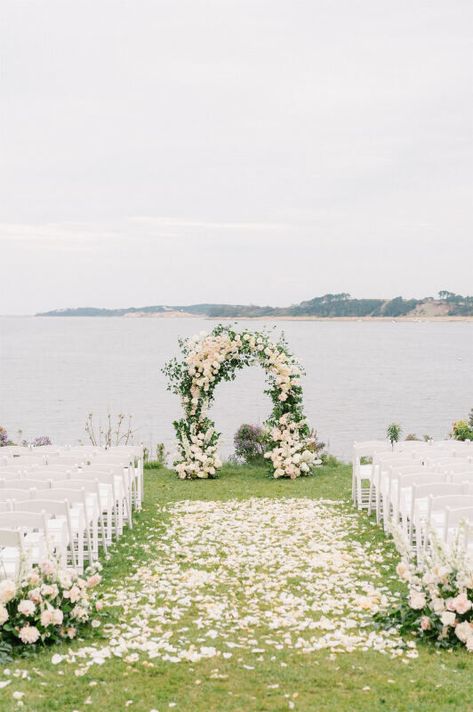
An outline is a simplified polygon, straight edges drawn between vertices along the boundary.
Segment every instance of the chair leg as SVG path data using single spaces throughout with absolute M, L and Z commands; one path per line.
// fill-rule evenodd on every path
M 106 531 L 105 527 L 104 522 L 103 512 L 100 512 L 99 519 L 101 542 L 102 547 L 106 556 L 108 553 L 107 540 Z

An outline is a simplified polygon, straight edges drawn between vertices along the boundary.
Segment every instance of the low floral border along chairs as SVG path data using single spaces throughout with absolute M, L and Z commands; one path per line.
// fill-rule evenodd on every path
M 274 407 L 265 425 L 268 432 L 268 448 L 265 456 L 270 462 L 274 478 L 286 477 L 294 479 L 301 475 L 309 474 L 316 460 L 315 441 L 303 412 L 301 378 L 302 372 L 301 367 L 288 349 L 284 338 L 274 343 L 266 333 L 245 330 L 239 333 L 229 326 L 218 325 L 209 333 L 203 332 L 189 339 L 181 339 L 179 343 L 183 356 L 183 360 L 172 359 L 163 369 L 169 380 L 169 390 L 180 396 L 184 410 L 184 417 L 174 422 L 178 443 L 178 457 L 174 464 L 178 475 L 182 479 L 213 478 L 222 464 L 217 453 L 217 446 L 220 436 L 207 414 L 214 397 L 215 388 L 222 381 L 232 381 L 241 368 L 258 363 L 266 371 L 268 387 L 265 392 L 270 396 Z

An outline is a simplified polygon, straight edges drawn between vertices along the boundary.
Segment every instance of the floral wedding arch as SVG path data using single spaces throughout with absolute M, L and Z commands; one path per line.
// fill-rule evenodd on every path
M 268 386 L 265 392 L 270 396 L 274 407 L 265 425 L 268 435 L 268 449 L 264 456 L 269 460 L 274 478 L 287 477 L 292 479 L 309 473 L 316 459 L 315 442 L 303 412 L 301 378 L 302 369 L 290 352 L 283 337 L 277 342 L 272 341 L 266 333 L 246 330 L 239 332 L 228 326 L 218 325 L 210 332 L 203 332 L 193 337 L 179 341 L 183 357 L 182 361 L 173 358 L 163 369 L 169 380 L 168 389 L 181 397 L 185 416 L 174 423 L 178 447 L 178 457 L 174 464 L 177 474 L 182 479 L 213 478 L 222 464 L 217 454 L 217 445 L 220 437 L 207 413 L 213 400 L 215 389 L 219 382 L 234 380 L 237 371 L 246 366 L 259 363 L 266 372 Z

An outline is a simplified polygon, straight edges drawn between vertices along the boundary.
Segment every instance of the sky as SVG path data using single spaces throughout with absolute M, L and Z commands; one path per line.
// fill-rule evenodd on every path
M 0 314 L 28 314 L 55 308 L 85 306 L 114 307 L 212 302 L 288 305 L 329 292 L 347 292 L 357 297 L 428 296 L 443 289 L 472 294 L 473 240 L 472 236 L 473 116 L 471 45 L 473 8 L 467 0 L 143 0 L 2 0 L 0 11 Z

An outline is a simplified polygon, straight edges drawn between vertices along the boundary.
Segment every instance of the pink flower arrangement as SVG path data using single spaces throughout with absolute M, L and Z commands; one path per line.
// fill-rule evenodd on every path
M 73 570 L 62 570 L 55 561 L 45 561 L 28 572 L 22 581 L 16 582 L 6 579 L 0 582 L 0 641 L 13 646 L 20 644 L 29 646 L 48 643 L 65 638 L 73 639 L 82 626 L 94 622 L 96 612 L 102 610 L 103 604 L 95 590 L 101 580 L 98 566 L 88 570 L 85 578 Z
M 398 529 L 392 530 L 403 559 L 396 569 L 400 579 L 407 584 L 408 589 L 400 605 L 387 614 L 379 617 L 386 626 L 397 626 L 401 633 L 410 633 L 431 641 L 438 647 L 449 648 L 464 644 L 468 651 L 473 652 L 473 563 L 465 552 L 463 528 L 461 526 L 456 540 L 448 549 L 438 540 L 420 561 L 416 561 Z

